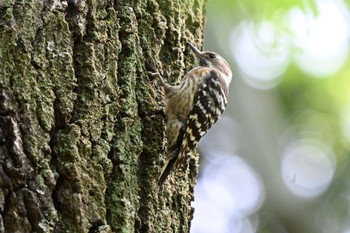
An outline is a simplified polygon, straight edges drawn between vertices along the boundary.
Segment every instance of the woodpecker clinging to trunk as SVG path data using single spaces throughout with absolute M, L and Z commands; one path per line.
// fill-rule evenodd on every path
M 195 148 L 199 141 L 205 134 L 210 127 L 216 122 L 225 109 L 227 102 L 229 87 L 232 77 L 232 72 L 230 67 L 226 60 L 216 53 L 212 52 L 198 50 L 193 44 L 187 43 L 193 51 L 198 61 L 198 66 L 189 71 L 184 77 L 179 85 L 173 86 L 166 83 L 161 79 L 163 84 L 166 104 L 167 126 L 166 132 L 168 145 L 167 148 L 166 162 L 158 181 L 158 185 L 161 186 L 174 166 L 177 167 L 182 164 L 189 152 Z

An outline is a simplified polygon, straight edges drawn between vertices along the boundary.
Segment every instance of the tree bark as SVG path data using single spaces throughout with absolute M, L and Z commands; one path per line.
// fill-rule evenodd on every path
M 0 232 L 189 232 L 193 209 L 189 204 L 193 199 L 193 188 L 197 171 L 197 159 L 192 155 L 185 167 L 174 172 L 160 191 L 155 183 L 164 162 L 163 157 L 166 145 L 164 103 L 159 80 L 151 80 L 146 71 L 159 71 L 172 83 L 178 81 L 191 66 L 193 60 L 190 51 L 185 49 L 185 42 L 190 41 L 198 45 L 202 42 L 204 18 L 204 0 L 142 0 L 108 1 L 86 0 L 0 0 L 0 192 Z

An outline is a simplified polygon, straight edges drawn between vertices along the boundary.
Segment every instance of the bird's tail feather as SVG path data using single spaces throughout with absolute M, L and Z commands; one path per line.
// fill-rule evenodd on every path
M 177 157 L 175 157 L 167 161 L 163 168 L 160 176 L 158 180 L 158 183 L 157 183 L 160 188 L 170 173 L 176 161 Z

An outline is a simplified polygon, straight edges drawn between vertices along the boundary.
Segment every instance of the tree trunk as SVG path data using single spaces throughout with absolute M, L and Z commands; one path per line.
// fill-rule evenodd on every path
M 0 201 L 0 232 L 188 232 L 193 211 L 189 203 L 193 200 L 193 188 L 197 171 L 197 160 L 192 156 L 184 168 L 173 172 L 161 191 L 155 183 L 164 162 L 165 140 L 165 119 L 163 98 L 159 80 L 151 80 L 146 71 L 159 71 L 172 83 L 178 81 L 191 66 L 192 58 L 190 51 L 185 49 L 185 42 L 190 41 L 198 45 L 202 41 L 204 18 L 204 0 L 147 0 L 108 1 L 86 0 L 0 0 Z

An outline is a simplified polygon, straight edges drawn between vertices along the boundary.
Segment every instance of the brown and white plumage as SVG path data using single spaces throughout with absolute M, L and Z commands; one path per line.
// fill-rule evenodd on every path
M 164 91 L 166 103 L 167 125 L 167 132 L 166 130 L 168 144 L 166 157 L 167 161 L 158 180 L 158 185 L 161 186 L 174 166 L 176 167 L 182 164 L 188 153 L 194 149 L 200 140 L 211 126 L 216 122 L 226 107 L 229 87 L 232 77 L 232 73 L 229 65 L 221 56 L 213 52 L 202 52 L 190 43 L 187 44 L 191 47 L 197 58 L 199 66 L 195 67 L 186 74 L 179 85 L 173 86 L 163 82 Z

